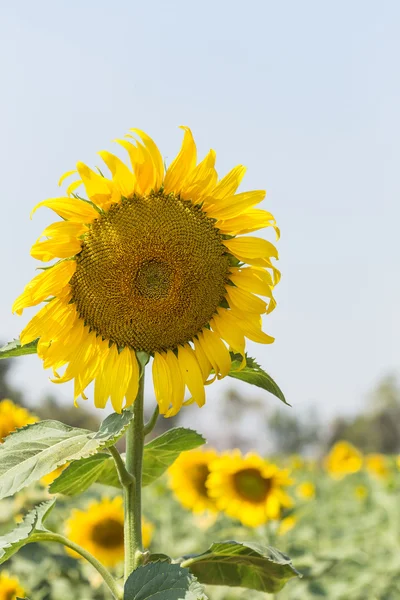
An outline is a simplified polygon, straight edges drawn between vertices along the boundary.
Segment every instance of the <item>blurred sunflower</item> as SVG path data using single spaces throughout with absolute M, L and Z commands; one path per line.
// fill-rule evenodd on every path
M 170 478 L 170 486 L 177 498 L 184 507 L 189 509 L 196 513 L 200 513 L 208 510 L 216 513 L 217 509 L 214 501 L 210 496 L 206 484 L 210 471 L 210 465 L 218 456 L 215 450 L 193 450 L 181 453 L 178 458 L 168 471 Z
M 11 433 L 17 429 L 38 421 L 38 418 L 22 407 L 15 404 L 10 399 L 5 399 L 0 402 L 0 444 Z
M 315 498 L 316 493 L 316 489 L 314 483 L 307 481 L 300 483 L 296 488 L 296 493 L 299 498 L 310 500 Z
M 365 458 L 365 467 L 368 472 L 373 475 L 379 478 L 383 479 L 389 477 L 390 471 L 387 459 L 385 455 L 377 453 L 372 454 L 368 454 Z
M 290 531 L 297 525 L 298 521 L 298 520 L 297 516 L 292 514 L 282 519 L 277 530 L 277 534 L 280 536 L 284 535 Z
M 360 451 L 347 441 L 338 441 L 333 447 L 324 461 L 324 465 L 329 474 L 335 479 L 340 479 L 349 474 L 357 473 L 362 468 L 363 462 L 363 457 Z
M 135 351 L 144 351 L 153 356 L 153 378 L 156 397 L 162 414 L 173 416 L 183 406 L 186 386 L 193 401 L 202 406 L 205 401 L 205 384 L 227 375 L 231 367 L 229 348 L 245 357 L 245 338 L 268 345 L 274 339 L 262 331 L 261 315 L 271 312 L 276 305 L 272 293 L 281 276 L 271 260 L 279 258 L 275 246 L 263 238 L 240 235 L 271 226 L 280 235 L 272 213 L 255 208 L 265 197 L 265 190 L 236 193 L 246 170 L 241 164 L 219 181 L 215 167 L 216 154 L 212 149 L 198 165 L 196 147 L 190 128 L 184 127 L 182 148 L 165 173 L 162 155 L 153 140 L 140 130 L 132 130 L 142 140 L 116 140 L 129 154 L 131 169 L 116 156 L 105 151 L 99 153 L 111 174 L 108 178 L 95 172 L 82 162 L 77 162 L 77 170 L 66 173 L 60 182 L 77 172 L 79 178 L 68 186 L 65 197 L 46 199 L 33 208 L 48 207 L 63 219 L 47 227 L 32 248 L 31 255 L 42 262 L 55 261 L 31 281 L 14 303 L 13 310 L 20 315 L 25 308 L 49 300 L 21 333 L 22 345 L 39 338 L 38 353 L 46 368 L 52 367 L 57 384 L 74 379 L 76 400 L 93 380 L 95 407 L 103 408 L 110 397 L 115 412 L 132 404 L 137 394 L 139 374 Z M 74 191 L 83 183 L 87 199 L 80 198 Z M 58 372 L 64 365 L 66 369 L 62 377 Z
M 67 537 L 87 550 L 106 566 L 113 567 L 124 560 L 124 518 L 123 499 L 118 496 L 111 500 L 105 497 L 100 501 L 91 502 L 85 510 L 74 509 L 66 523 Z M 144 547 L 148 547 L 151 541 L 153 525 L 143 520 L 142 533 Z M 73 551 L 67 549 L 67 552 L 75 557 L 81 557 Z
M 62 465 L 43 477 L 40 480 L 43 486 L 47 487 L 51 485 L 61 474 L 69 465 L 71 463 L 67 463 L 63 465 Z
M 12 577 L 6 572 L 4 571 L 0 573 L 0 600 L 15 600 L 19 597 L 23 597 L 25 594 L 25 590 L 22 588 L 18 579 Z
M 256 454 L 250 453 L 243 457 L 238 449 L 221 456 L 210 464 L 210 474 L 206 483 L 210 495 L 215 501 L 217 508 L 225 512 L 228 516 L 238 519 L 246 526 L 255 527 L 273 519 L 279 519 L 282 508 L 287 508 L 293 506 L 293 501 L 282 488 L 293 483 L 289 477 L 289 469 L 281 470 L 275 465 L 265 460 Z

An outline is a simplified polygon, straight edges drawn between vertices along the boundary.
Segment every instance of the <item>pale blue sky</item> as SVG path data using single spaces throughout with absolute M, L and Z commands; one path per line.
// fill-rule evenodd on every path
M 34 273 L 35 263 L 28 250 L 52 216 L 42 209 L 31 222 L 28 215 L 35 202 L 58 194 L 57 179 L 79 159 L 97 165 L 96 151 L 112 147 L 111 139 L 122 136 L 131 126 L 143 129 L 155 138 L 168 162 L 177 151 L 181 140 L 180 123 L 191 126 L 202 154 L 211 147 L 216 149 L 220 174 L 240 162 L 248 166 L 245 188 L 267 188 L 268 194 L 263 207 L 275 213 L 283 234 L 279 246 L 283 279 L 277 290 L 278 309 L 266 321 L 266 330 L 277 338 L 274 346 L 250 345 L 250 351 L 277 380 L 297 412 L 314 400 L 325 415 L 360 408 L 370 387 L 386 372 L 399 369 L 399 253 L 400 145 L 400 4 L 396 1 L 271 1 L 263 0 L 198 2 L 182 1 L 17 1 L 2 4 L 0 27 L 1 95 L 1 245 L 3 290 L 0 296 L 0 339 L 12 339 L 34 311 L 21 318 L 10 315 L 11 303 Z M 51 384 L 37 357 L 20 358 L 14 376 L 34 401 L 45 391 L 57 392 L 63 401 L 71 401 L 71 387 Z M 209 387 L 208 402 L 214 405 L 226 383 Z

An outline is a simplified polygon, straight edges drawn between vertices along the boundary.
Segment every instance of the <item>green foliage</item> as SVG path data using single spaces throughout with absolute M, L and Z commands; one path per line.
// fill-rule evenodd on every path
M 275 396 L 285 404 L 290 406 L 286 400 L 284 394 L 276 383 L 258 364 L 253 358 L 246 356 L 246 366 L 239 371 L 242 360 L 242 357 L 238 354 L 231 353 L 232 363 L 231 371 L 229 372 L 229 376 L 256 386 L 267 391 Z
M 193 449 L 203 445 L 206 441 L 202 435 L 193 430 L 181 427 L 169 430 L 144 446 L 143 469 L 143 486 L 147 486 L 161 476 L 175 461 L 181 452 Z
M 15 357 L 32 354 L 36 354 L 37 350 L 38 339 L 23 346 L 22 347 L 19 339 L 16 339 L 0 348 L 0 359 L 4 359 L 8 358 Z
M 44 522 L 49 515 L 55 503 L 55 499 L 43 503 L 28 513 L 27 514 L 22 522 L 18 524 L 14 530 L 0 537 L 0 564 L 5 562 L 23 546 L 27 543 L 30 538 L 36 533 L 41 531 L 45 531 Z
M 0 498 L 4 498 L 13 494 L 68 462 L 87 457 L 112 444 L 123 434 L 132 417 L 132 412 L 125 411 L 121 414 L 114 413 L 107 417 L 103 422 L 98 432 L 70 427 L 57 421 L 44 421 L 29 425 L 10 435 L 0 447 Z
M 143 486 L 147 486 L 160 477 L 177 458 L 181 452 L 195 448 L 205 443 L 203 436 L 190 429 L 179 427 L 170 430 L 145 445 L 143 460 Z M 88 458 L 84 458 L 73 463 L 54 481 L 50 488 L 51 493 L 59 492 L 68 495 L 73 495 L 81 493 L 87 489 L 95 482 L 102 484 L 120 488 L 121 486 L 113 458 L 108 454 L 102 453 Z
M 299 575 L 292 565 L 291 561 L 288 557 L 272 547 L 264 547 L 259 544 L 250 542 L 242 542 L 228 541 L 214 544 L 203 554 L 190 558 L 183 563 L 198 578 L 200 582 L 213 585 L 237 586 L 269 593 L 279 592 L 288 580 Z
M 99 453 L 88 457 L 72 462 L 49 487 L 50 493 L 61 493 L 65 495 L 75 495 L 80 494 L 87 490 L 91 485 L 97 481 L 105 466 L 105 461 L 111 458 L 109 454 Z
M 140 567 L 130 575 L 125 585 L 124 592 L 124 600 L 147 600 L 159 598 L 161 600 L 208 600 L 201 586 L 191 574 L 189 570 L 176 564 L 170 564 L 166 562 L 156 562 Z

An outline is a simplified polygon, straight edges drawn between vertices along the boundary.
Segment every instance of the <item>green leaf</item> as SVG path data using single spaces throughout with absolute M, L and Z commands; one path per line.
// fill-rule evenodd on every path
M 227 542 L 215 543 L 203 554 L 189 558 L 182 563 L 183 566 L 188 567 L 201 583 L 216 585 L 237 586 L 269 593 L 275 593 L 281 590 L 287 581 L 292 578 L 300 575 L 293 567 L 291 561 L 286 555 L 271 547 L 265 547 L 255 543 L 228 541 Z
M 243 369 L 239 370 L 242 360 L 242 355 L 231 353 L 232 364 L 231 369 L 228 375 L 233 378 L 241 380 L 253 385 L 254 385 L 267 391 L 275 396 L 287 405 L 291 406 L 286 400 L 284 394 L 276 383 L 258 364 L 253 358 L 246 356 L 246 365 Z
M 32 354 L 37 354 L 37 348 L 38 340 L 33 341 L 21 347 L 20 339 L 16 339 L 11 342 L 0 348 L 0 359 L 3 359 L 20 356 Z
M 121 414 L 113 413 L 103 421 L 98 432 L 71 427 L 57 421 L 48 420 L 29 425 L 10 435 L 0 447 L 0 499 L 13 495 L 19 490 L 68 462 L 88 457 L 108 446 L 113 444 L 122 435 L 134 415 L 129 411 L 125 411 Z
M 144 449 L 143 466 L 143 486 L 147 486 L 157 479 L 169 468 L 178 457 L 181 452 L 193 449 L 202 445 L 206 442 L 205 437 L 193 430 L 180 427 L 172 429 L 161 435 L 145 445 Z
M 50 493 L 61 493 L 69 496 L 80 494 L 87 490 L 93 483 L 95 483 L 104 469 L 105 463 L 110 458 L 110 454 L 98 453 L 83 459 L 72 462 L 49 487 Z
M 5 562 L 23 546 L 25 545 L 34 533 L 45 530 L 43 523 L 54 506 L 55 499 L 43 503 L 35 508 L 26 515 L 22 522 L 18 524 L 14 530 L 0 537 L 0 564 Z
M 135 570 L 126 581 L 124 591 L 124 600 L 208 600 L 202 587 L 191 574 L 188 569 L 183 568 L 179 565 L 165 562 L 157 562 L 148 564 Z

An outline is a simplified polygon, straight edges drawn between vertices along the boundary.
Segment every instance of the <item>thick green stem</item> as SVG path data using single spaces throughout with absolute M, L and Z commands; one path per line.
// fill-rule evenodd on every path
M 141 563 L 143 554 L 142 533 L 141 499 L 142 483 L 142 472 L 144 437 L 144 381 L 145 377 L 143 368 L 139 384 L 138 394 L 133 406 L 134 417 L 128 428 L 126 436 L 126 469 L 133 479 L 130 483 L 124 485 L 125 527 L 125 580 Z
M 151 417 L 144 427 L 144 435 L 146 436 L 153 431 L 154 428 L 156 424 L 157 420 L 159 416 L 159 406 L 157 405 Z
M 69 548 L 77 553 L 87 560 L 98 572 L 102 577 L 105 583 L 108 587 L 116 600 L 123 600 L 123 591 L 108 570 L 91 554 L 86 550 L 73 542 L 64 536 L 63 535 L 48 531 L 49 532 L 37 532 L 29 538 L 29 543 L 34 542 L 46 542 L 46 541 L 59 543 Z

